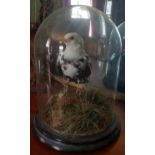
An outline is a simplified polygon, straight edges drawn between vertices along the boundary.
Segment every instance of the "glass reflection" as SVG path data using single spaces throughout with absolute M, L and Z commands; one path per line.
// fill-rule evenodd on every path
M 72 9 L 71 18 L 80 18 L 89 19 L 90 17 L 90 15 L 88 11 L 83 9 L 79 7 L 73 7 Z

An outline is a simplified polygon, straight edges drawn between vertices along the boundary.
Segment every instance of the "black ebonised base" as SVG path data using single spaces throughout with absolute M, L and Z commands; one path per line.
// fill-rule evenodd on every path
M 70 152 L 80 152 L 91 151 L 102 148 L 106 146 L 112 142 L 117 139 L 120 133 L 120 124 L 117 116 L 115 113 L 114 115 L 112 123 L 110 125 L 104 132 L 100 133 L 90 136 L 75 138 L 76 139 L 69 137 L 63 136 L 53 131 L 42 123 L 41 122 L 38 114 L 36 114 L 34 118 L 33 125 L 34 131 L 41 142 L 46 144 L 52 148 L 59 151 Z

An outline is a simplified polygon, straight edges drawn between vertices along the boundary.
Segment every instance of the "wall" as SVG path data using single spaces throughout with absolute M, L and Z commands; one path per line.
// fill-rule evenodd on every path
M 44 7 L 46 7 L 46 8 L 48 11 L 49 13 L 55 11 L 55 10 L 60 8 L 62 5 L 61 6 L 62 0 L 30 0 L 30 23 L 34 23 L 34 24 L 38 23 L 37 24 L 41 22 L 41 14 L 44 14 L 43 12 L 41 13 L 41 2 L 45 4 Z M 42 8 L 42 11 L 45 10 L 45 8 L 44 8 Z M 50 11 L 50 7 L 52 8 Z
M 30 23 L 38 23 L 39 21 L 39 12 L 41 5 L 40 0 L 30 0 Z

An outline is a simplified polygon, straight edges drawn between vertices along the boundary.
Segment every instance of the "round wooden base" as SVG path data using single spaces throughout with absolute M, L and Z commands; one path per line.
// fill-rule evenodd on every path
M 68 152 L 83 152 L 96 150 L 102 148 L 106 146 L 112 142 L 117 139 L 120 133 L 120 124 L 117 116 L 115 113 L 114 115 L 112 123 L 107 128 L 104 132 L 89 136 L 85 136 L 76 138 L 73 138 L 61 135 L 49 128 L 42 123 L 38 114 L 39 113 L 37 113 L 34 118 L 33 125 L 34 131 L 37 136 L 41 142 L 46 144 L 52 148 L 59 151 Z

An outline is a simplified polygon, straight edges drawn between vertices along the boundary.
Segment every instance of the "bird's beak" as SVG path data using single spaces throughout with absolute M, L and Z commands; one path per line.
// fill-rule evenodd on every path
M 63 42 L 61 42 L 60 46 L 64 47 L 63 48 L 64 51 L 66 48 L 66 44 L 63 40 Z
M 67 43 L 69 42 L 69 39 L 65 39 L 64 42 Z

